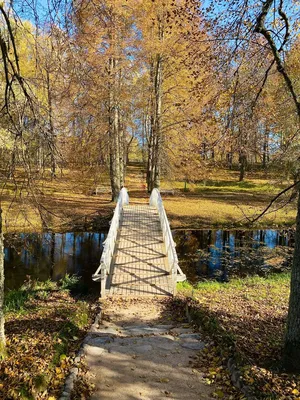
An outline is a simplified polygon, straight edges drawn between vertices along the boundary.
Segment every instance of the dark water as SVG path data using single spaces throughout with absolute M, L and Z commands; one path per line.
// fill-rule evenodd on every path
M 289 267 L 292 255 L 294 240 L 293 230 L 284 231 L 268 230 L 247 231 L 201 230 L 196 231 L 188 230 L 186 231 L 173 231 L 174 238 L 177 244 L 177 249 L 180 265 L 187 276 L 189 281 L 194 282 L 209 278 L 227 280 L 232 276 L 244 276 L 252 274 L 264 274 L 270 271 L 281 271 Z M 100 284 L 92 282 L 91 277 L 98 267 L 103 248 L 103 243 L 106 237 L 107 232 L 93 233 L 76 233 L 72 232 L 61 234 L 57 233 L 6 235 L 5 240 L 5 280 L 6 290 L 19 288 L 28 277 L 42 281 L 49 279 L 56 281 L 64 277 L 66 273 L 79 275 L 84 290 L 99 294 Z
M 220 230 L 187 230 L 185 231 L 173 231 L 174 239 L 177 245 L 177 252 L 181 267 L 184 271 L 191 282 L 195 282 L 205 279 L 210 278 L 226 281 L 233 277 L 243 277 L 254 274 L 265 275 L 270 272 L 281 272 L 289 269 L 291 264 L 294 242 L 294 230 L 260 230 L 248 231 L 236 230 L 232 231 Z
M 5 284 L 6 290 L 19 288 L 28 278 L 44 281 L 50 278 L 56 281 L 64 277 L 66 273 L 80 275 L 83 290 L 88 290 L 95 293 L 100 291 L 99 284 L 92 282 L 91 277 L 98 267 L 103 248 L 103 243 L 107 234 L 106 232 L 94 233 L 72 233 L 61 234 L 57 233 L 34 234 L 6 235 L 5 238 Z

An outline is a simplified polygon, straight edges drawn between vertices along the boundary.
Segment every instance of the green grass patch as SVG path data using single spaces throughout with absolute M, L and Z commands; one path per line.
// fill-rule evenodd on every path
M 20 312 L 24 311 L 29 300 L 34 298 L 41 299 L 45 300 L 48 296 L 50 292 L 56 289 L 56 284 L 50 280 L 44 282 L 36 281 L 29 281 L 23 284 L 21 288 L 16 290 L 12 290 L 5 293 L 4 300 L 4 313 L 13 312 Z
M 281 187 L 276 186 L 271 184 L 261 183 L 257 183 L 246 181 L 241 182 L 219 181 L 212 181 L 205 183 L 201 184 L 197 184 L 195 191 L 197 193 L 201 193 L 213 191 L 222 192 L 230 192 L 234 193 L 239 192 L 244 192 L 264 194 L 276 193 L 276 192 L 281 190 Z
M 42 300 L 46 300 L 53 291 L 57 291 L 61 290 L 66 291 L 72 293 L 79 293 L 81 288 L 80 278 L 75 275 L 70 275 L 66 274 L 64 278 L 63 278 L 57 283 L 50 280 L 43 282 L 30 280 L 24 283 L 20 289 L 15 290 L 11 290 L 5 293 L 4 300 L 4 313 L 14 312 L 18 312 L 23 313 L 28 307 L 29 301 L 33 299 Z
M 178 283 L 177 288 L 179 292 L 192 291 L 195 295 L 199 290 L 199 292 L 204 291 L 212 292 L 221 290 L 224 291 L 228 291 L 236 289 L 241 290 L 244 288 L 253 287 L 257 288 L 261 286 L 264 287 L 281 288 L 283 284 L 289 284 L 290 280 L 290 271 L 285 273 L 278 273 L 270 274 L 265 277 L 257 276 L 259 275 L 248 276 L 244 278 L 234 278 L 227 282 L 221 282 L 213 280 L 209 280 L 200 282 L 195 285 L 190 284 L 188 281 Z

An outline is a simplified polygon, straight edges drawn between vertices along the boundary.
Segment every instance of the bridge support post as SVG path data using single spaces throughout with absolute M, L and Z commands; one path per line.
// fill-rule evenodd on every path
M 106 296 L 106 269 L 103 264 L 101 270 L 101 282 L 100 297 L 103 298 Z

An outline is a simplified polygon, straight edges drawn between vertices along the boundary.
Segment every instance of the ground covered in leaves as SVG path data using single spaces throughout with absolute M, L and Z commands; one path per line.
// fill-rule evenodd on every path
M 227 364 L 229 358 L 234 357 L 241 373 L 243 385 L 248 386 L 256 399 L 300 399 L 300 375 L 285 374 L 281 367 L 281 363 L 284 333 L 288 307 L 289 287 L 289 274 L 277 274 L 267 278 L 251 277 L 240 280 L 234 280 L 229 283 L 204 282 L 193 287 L 188 284 L 182 284 L 179 289 L 179 296 L 175 301 L 179 308 L 188 307 L 194 320 L 209 339 L 209 345 L 196 357 L 195 364 L 200 370 L 205 372 L 208 382 L 216 382 L 220 388 L 216 398 L 242 398 L 231 392 L 230 379 Z
M 5 300 L 6 318 L 5 326 L 7 341 L 7 353 L 1 361 L 0 366 L 0 399 L 43 399 L 54 400 L 59 398 L 65 379 L 74 365 L 76 354 L 88 328 L 91 324 L 97 311 L 94 299 L 81 299 L 74 295 L 65 282 L 58 285 L 51 282 L 39 283 L 30 282 L 19 290 L 8 293 Z
M 106 171 L 102 171 L 97 167 L 94 171 L 93 167 L 86 170 L 73 170 L 65 169 L 53 179 L 49 171 L 45 171 L 44 178 L 31 176 L 35 189 L 35 197 L 27 188 L 27 177 L 23 170 L 18 170 L 15 179 L 8 179 L 0 176 L 0 186 L 3 186 L 2 197 L 2 205 L 6 232 L 42 232 L 46 227 L 50 228 L 55 232 L 78 230 L 90 231 L 108 227 L 115 205 L 111 201 L 109 177 Z M 244 182 L 238 182 L 239 176 L 239 171 L 211 168 L 206 180 L 201 179 L 196 183 L 186 185 L 186 181 L 162 179 L 162 189 L 171 190 L 174 194 L 162 193 L 165 208 L 172 228 L 198 229 L 216 227 L 249 227 L 249 220 L 261 212 L 275 195 L 291 183 L 279 175 L 277 171 L 267 173 L 264 171 L 248 172 Z M 272 213 L 268 213 L 257 222 L 256 226 L 265 227 L 286 227 L 295 225 L 296 209 L 296 201 L 290 201 L 291 193 L 289 192 L 272 206 Z M 149 195 L 146 190 L 146 175 L 143 165 L 135 164 L 127 166 L 125 187 L 129 190 L 130 201 L 149 203 Z M 43 223 L 39 214 L 43 213 Z M 95 195 L 97 187 L 100 194 Z

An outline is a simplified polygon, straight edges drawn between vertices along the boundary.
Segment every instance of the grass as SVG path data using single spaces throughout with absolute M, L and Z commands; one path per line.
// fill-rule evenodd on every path
M 239 194 L 234 194 L 230 197 L 221 197 L 216 193 L 209 198 L 188 195 L 169 197 L 164 199 L 165 208 L 173 228 L 188 228 L 197 229 L 215 227 L 224 227 L 228 228 L 237 227 L 253 227 L 249 219 L 256 217 L 266 206 L 271 198 L 270 194 L 254 198 L 241 197 Z M 254 226 L 265 227 L 285 227 L 294 225 L 296 216 L 296 207 L 294 203 L 281 209 L 266 215 L 257 222 Z
M 80 279 L 74 275 L 70 275 L 66 274 L 57 284 L 49 279 L 49 280 L 42 282 L 29 280 L 22 285 L 19 289 L 15 290 L 11 290 L 5 293 L 4 302 L 4 313 L 17 312 L 23 313 L 22 312 L 26 311 L 26 305 L 30 300 L 35 299 L 46 300 L 51 293 L 56 290 L 64 291 L 72 293 L 78 288 Z
M 7 293 L 5 297 L 5 327 L 7 343 L 6 356 L 0 363 L 0 398 L 7 399 L 31 399 L 58 398 L 65 380 L 70 370 L 75 364 L 75 357 L 88 328 L 93 321 L 97 310 L 95 299 L 73 297 L 70 292 L 78 282 L 78 278 L 69 276 L 58 284 L 48 281 L 43 283 L 30 281 L 19 290 Z
M 249 173 L 244 182 L 238 182 L 238 171 L 215 170 L 210 173 L 214 177 L 198 183 L 188 184 L 188 192 L 184 192 L 184 181 L 167 182 L 163 182 L 162 187 L 168 187 L 172 186 L 178 191 L 174 197 L 169 196 L 164 199 L 165 207 L 174 228 L 186 228 L 227 227 L 252 226 L 248 221 L 258 215 L 268 204 L 273 197 L 290 183 L 283 179 L 275 179 L 274 176 L 266 177 L 264 172 Z M 272 213 L 267 214 L 256 223 L 256 226 L 267 227 L 274 227 L 291 226 L 295 224 L 296 210 L 296 204 L 293 202 L 282 208 L 283 203 L 278 202 L 272 209 Z M 285 197 L 279 201 L 285 201 L 289 198 Z
M 282 185 L 274 184 L 270 183 L 268 180 L 256 179 L 252 179 L 247 181 L 239 182 L 233 180 L 231 181 L 214 179 L 216 180 L 208 180 L 204 182 L 188 184 L 185 191 L 185 184 L 183 181 L 176 181 L 172 183 L 173 188 L 179 190 L 183 192 L 196 193 L 200 194 L 203 193 L 208 193 L 212 191 L 221 192 L 238 192 L 245 193 L 249 192 L 254 193 L 266 193 L 271 192 L 275 193 L 277 189 L 282 188 Z M 170 188 L 170 183 L 164 183 L 163 181 L 162 187 L 166 189 Z
M 56 284 L 50 280 L 44 282 L 40 282 L 36 281 L 35 282 L 29 281 L 24 284 L 20 289 L 8 291 L 5 295 L 4 300 L 4 313 L 15 312 L 23 312 L 28 301 L 34 298 L 38 298 L 43 299 L 47 298 L 48 294 L 56 288 Z
M 47 229 L 46 225 L 54 231 L 81 230 L 95 230 L 107 227 L 115 205 L 110 200 L 110 192 L 96 196 L 92 194 L 97 186 L 105 188 L 109 191 L 109 179 L 106 172 L 92 171 L 82 172 L 78 171 L 64 170 L 63 174 L 52 180 L 49 174 L 36 183 L 39 193 L 36 198 L 42 206 L 43 223 L 31 196 L 25 193 L 19 198 L 19 188 L 24 182 L 24 176 L 20 170 L 17 190 L 12 182 L 7 181 L 0 197 L 2 206 L 4 210 L 4 218 L 6 231 L 37 232 Z M 268 176 L 263 172 L 248 173 L 244 182 L 238 182 L 238 172 L 219 169 L 210 170 L 209 179 L 193 184 L 188 183 L 188 192 L 184 192 L 184 181 L 176 180 L 162 180 L 162 188 L 175 189 L 175 196 L 164 196 L 164 204 L 171 223 L 172 228 L 192 228 L 196 229 L 211 227 L 245 227 L 250 225 L 247 218 L 256 216 L 260 211 L 264 209 L 273 196 L 289 183 L 282 179 L 275 179 L 275 174 Z M 137 165 L 132 165 L 127 168 L 126 185 L 129 191 L 130 201 L 134 203 L 147 203 L 149 199 L 146 189 L 145 174 L 141 166 Z M 295 202 L 261 218 L 256 225 L 262 227 L 278 227 L 291 226 L 295 224 L 296 208 Z M 276 204 L 272 211 L 281 205 Z
M 271 274 L 263 277 L 256 275 L 252 276 L 248 276 L 244 278 L 235 278 L 230 280 L 230 282 L 226 282 L 222 283 L 217 281 L 211 281 L 211 280 L 199 282 L 195 285 L 190 284 L 188 281 L 178 283 L 178 291 L 189 291 L 200 292 L 202 293 L 206 291 L 210 292 L 219 291 L 219 292 L 237 290 L 243 290 L 254 287 L 256 290 L 260 288 L 266 288 L 270 289 L 270 286 L 274 290 L 281 289 L 282 285 L 287 285 L 290 281 L 290 273 L 285 273 Z M 256 296 L 258 294 L 254 292 Z
M 182 304 L 182 308 L 188 306 L 193 319 L 207 336 L 208 346 L 198 358 L 198 366 L 210 381 L 214 381 L 222 389 L 224 396 L 228 394 L 229 388 L 224 383 L 228 378 L 227 361 L 230 357 L 234 357 L 239 366 L 244 384 L 249 386 L 257 399 L 298 399 L 300 390 L 300 375 L 287 375 L 281 368 L 281 362 L 290 286 L 290 273 L 283 274 L 273 274 L 265 278 L 257 276 L 248 277 L 243 279 L 232 279 L 229 283 L 209 282 L 201 282 L 194 286 L 185 282 L 178 285 L 178 297 L 176 301 Z M 212 372 L 218 370 L 219 374 Z
M 276 173 L 270 173 L 268 177 L 264 171 L 248 173 L 244 182 L 238 182 L 238 171 L 219 169 L 212 169 L 210 173 L 210 178 L 205 181 L 187 184 L 188 192 L 184 192 L 185 182 L 181 180 L 162 180 L 161 187 L 165 189 L 175 189 L 175 195 L 163 195 L 164 205 L 172 227 L 177 229 L 184 228 L 198 229 L 216 227 L 252 227 L 247 218 L 252 218 L 262 211 L 274 196 L 290 183 L 284 179 L 280 179 Z M 261 227 L 283 227 L 295 225 L 296 205 L 293 201 L 285 207 L 280 209 L 282 203 L 278 203 L 272 208 L 273 212 L 264 216 L 254 225 Z M 126 185 L 132 191 L 131 201 L 148 201 L 148 195 L 142 191 L 142 177 L 138 178 L 141 170 L 129 168 Z

